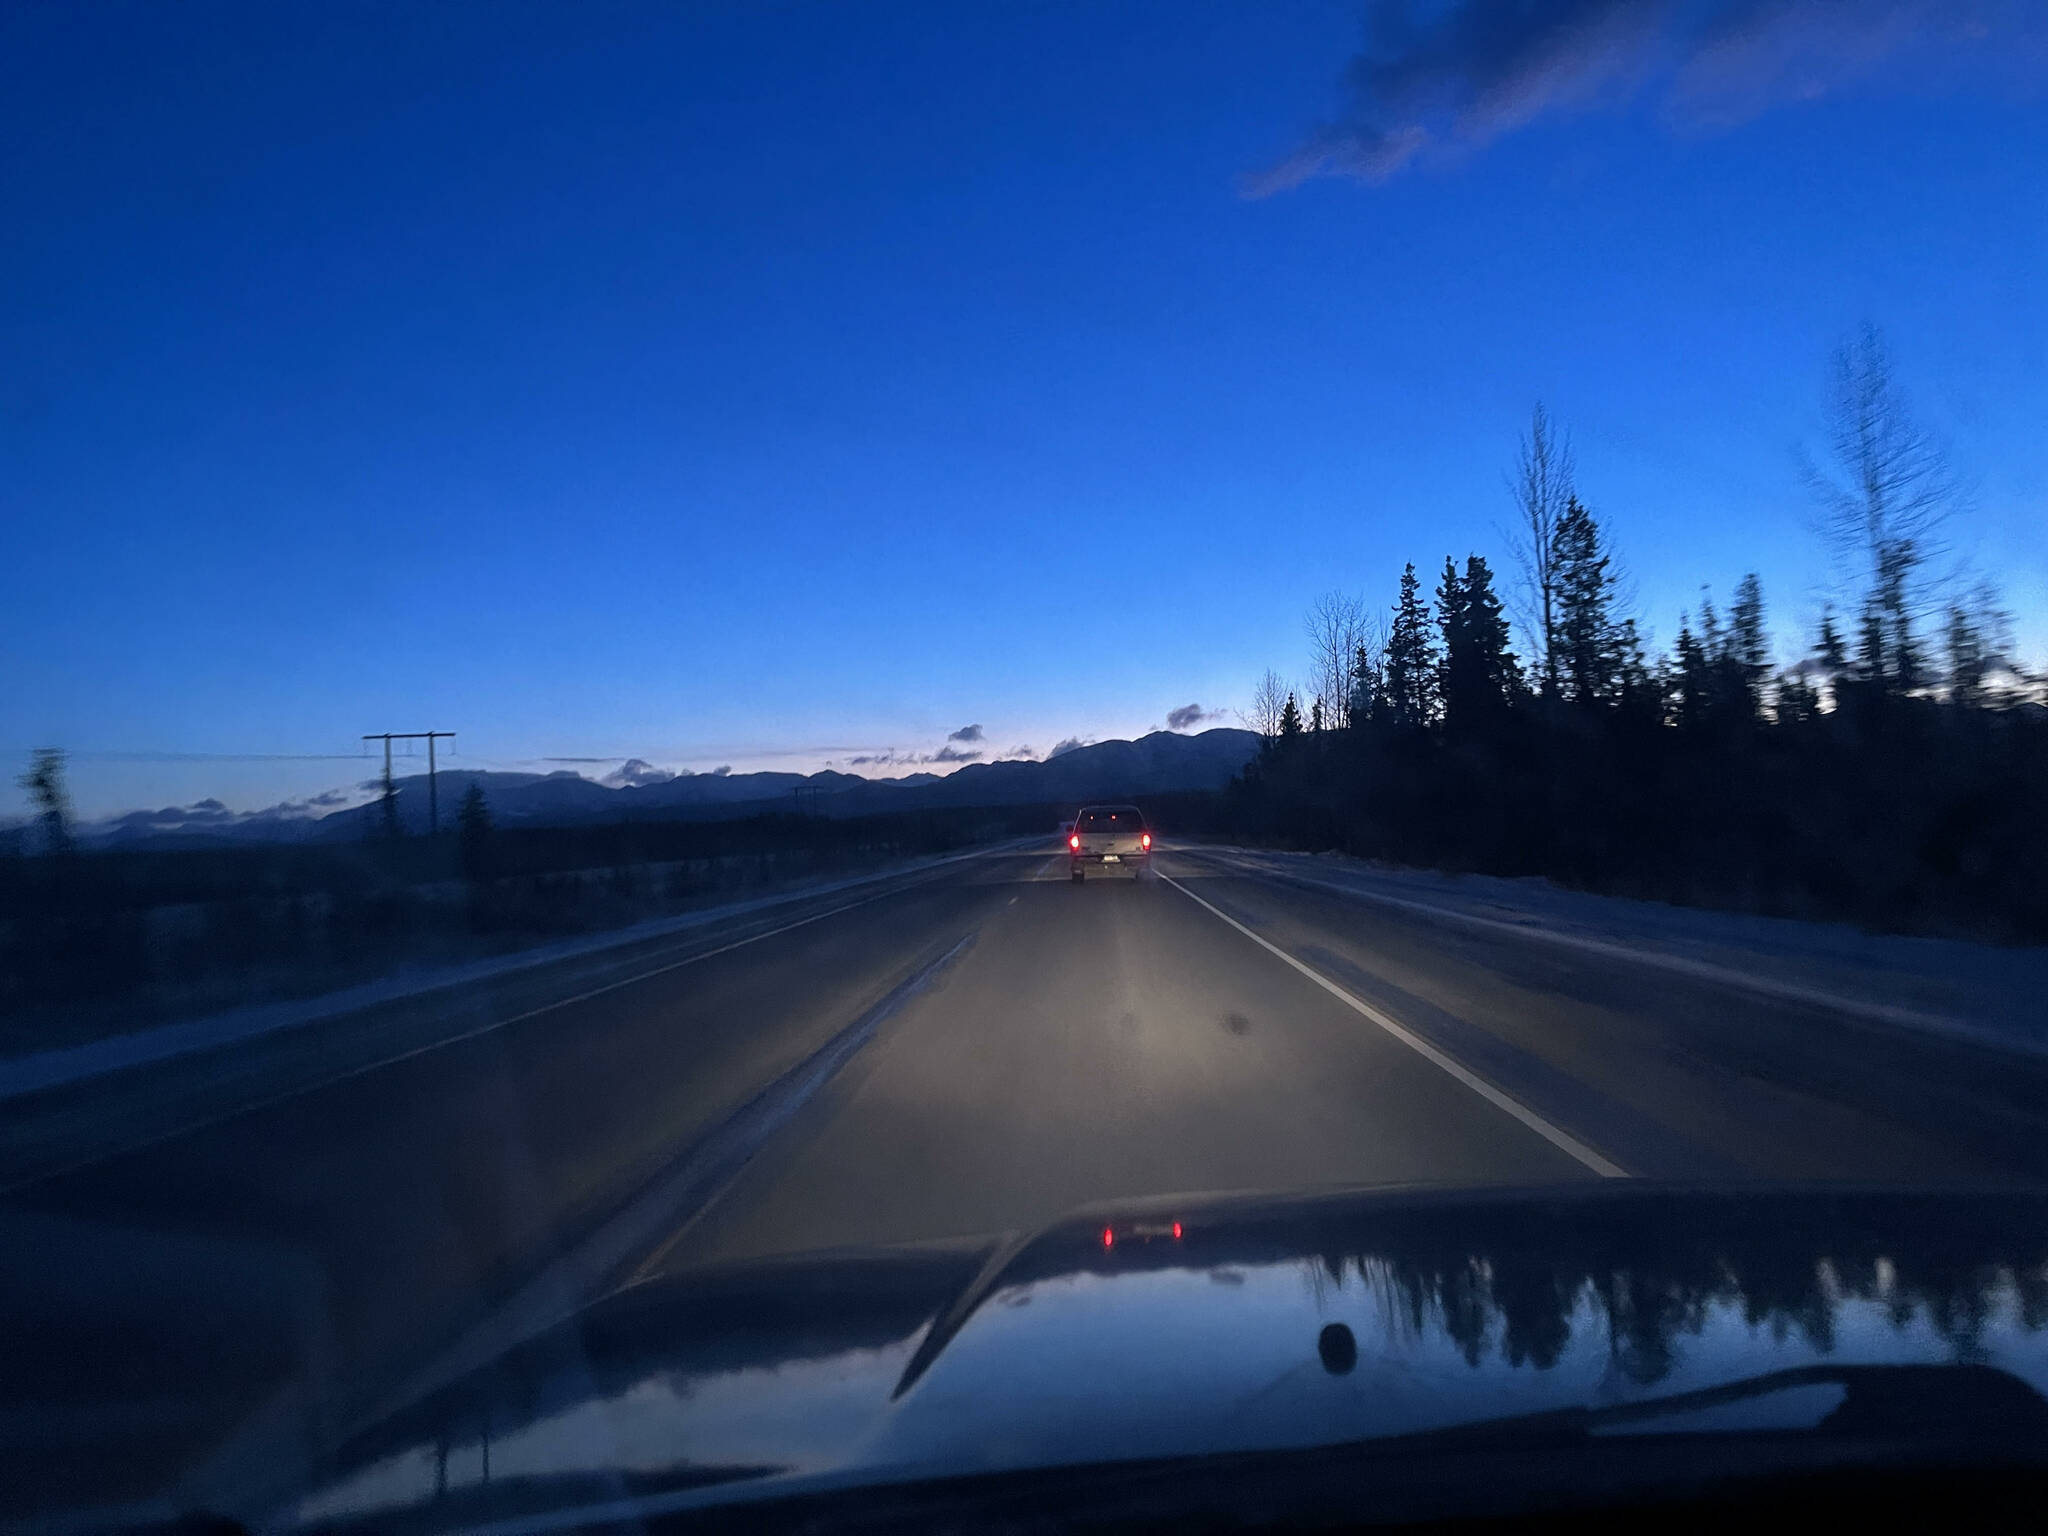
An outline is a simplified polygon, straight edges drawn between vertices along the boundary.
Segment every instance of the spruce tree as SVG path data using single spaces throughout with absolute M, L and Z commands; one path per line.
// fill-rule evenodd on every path
M 489 872 L 491 846 L 492 822 L 485 795 L 480 785 L 473 780 L 465 792 L 457 812 L 458 838 L 461 862 L 465 876 L 473 881 L 485 878 Z
M 1379 716 L 1384 706 L 1384 691 L 1381 667 L 1368 645 L 1361 643 L 1356 650 L 1354 665 L 1354 689 L 1347 708 L 1348 723 L 1356 730 Z
M 1448 559 L 1438 594 L 1445 652 L 1441 670 L 1443 708 L 1447 728 L 1462 730 L 1482 729 L 1501 715 L 1521 688 L 1520 666 L 1511 649 L 1509 627 L 1486 561 L 1476 554 L 1468 557 L 1462 576 Z
M 1287 697 L 1280 720 L 1280 736 L 1283 742 L 1295 740 L 1303 734 L 1303 724 L 1295 695 L 1290 691 Z
M 52 855 L 68 853 L 72 847 L 70 807 L 64 787 L 64 754 L 55 748 L 41 748 L 32 753 L 31 766 L 17 781 L 35 808 L 35 823 L 42 852 Z
M 1726 668 L 1735 696 L 1730 702 L 1738 712 L 1753 720 L 1761 714 L 1763 682 L 1769 671 L 1769 649 L 1764 627 L 1764 611 L 1760 582 L 1755 573 L 1748 573 L 1739 582 L 1731 611 Z
M 1569 499 L 1557 530 L 1555 567 L 1557 580 L 1556 633 L 1559 656 L 1559 683 L 1564 696 L 1587 706 L 1617 700 L 1623 684 L 1624 636 L 1613 615 L 1617 580 L 1610 555 L 1603 549 L 1597 521 L 1575 496 Z
M 1420 597 L 1420 585 L 1412 562 L 1407 563 L 1401 579 L 1400 595 L 1386 649 L 1385 688 L 1390 713 L 1396 725 L 1419 727 L 1431 723 L 1436 713 L 1437 644 L 1431 628 L 1429 607 Z

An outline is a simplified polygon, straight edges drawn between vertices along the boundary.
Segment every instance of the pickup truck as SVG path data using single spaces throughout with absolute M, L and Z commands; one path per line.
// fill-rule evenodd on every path
M 1140 809 L 1129 805 L 1105 805 L 1081 808 L 1068 838 L 1071 877 L 1074 882 L 1084 881 L 1089 868 L 1100 874 L 1129 872 L 1135 879 L 1150 876 L 1153 838 Z

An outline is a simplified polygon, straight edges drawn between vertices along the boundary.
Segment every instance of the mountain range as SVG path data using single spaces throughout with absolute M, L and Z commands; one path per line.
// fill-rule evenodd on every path
M 451 826 L 463 795 L 473 783 L 482 789 L 494 821 L 507 825 L 556 825 L 605 820 L 726 819 L 783 810 L 843 817 L 934 807 L 1066 804 L 1177 791 L 1219 789 L 1253 757 L 1259 742 L 1255 732 L 1219 727 L 1193 735 L 1160 730 L 1133 741 L 1113 740 L 1070 749 L 1046 761 L 1014 760 L 970 764 L 944 777 L 924 773 L 876 780 L 841 771 L 685 774 L 655 782 L 609 786 L 566 769 L 546 774 L 455 769 L 440 771 L 435 788 L 441 825 Z M 363 837 L 384 814 L 374 800 L 321 816 L 260 814 L 239 819 L 210 814 L 179 825 L 166 824 L 171 813 L 134 813 L 102 825 L 95 840 L 126 843 L 163 838 L 247 841 L 324 841 Z M 409 832 L 425 832 L 429 818 L 429 782 L 424 774 L 397 779 L 399 821 Z

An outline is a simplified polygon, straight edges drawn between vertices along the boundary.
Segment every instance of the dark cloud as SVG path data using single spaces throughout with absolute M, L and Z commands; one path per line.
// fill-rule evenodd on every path
M 273 821 L 310 818 L 319 812 L 352 803 L 355 797 L 346 789 L 333 789 L 310 797 L 284 801 L 252 811 L 233 811 L 217 798 L 209 797 L 185 806 L 170 806 L 132 811 L 108 818 L 102 825 L 109 830 L 125 829 L 135 831 L 228 826 L 255 821 Z
M 152 811 L 135 811 L 117 819 L 121 825 L 171 825 L 216 824 L 241 819 L 218 799 L 208 798 L 183 807 L 165 807 Z
M 1780 104 L 1819 99 L 1888 69 L 1919 84 L 1956 82 L 1947 77 L 1986 66 L 2013 70 L 2022 81 L 2048 48 L 2048 8 L 2025 0 L 1550 0 L 1546 3 L 1462 0 L 1426 5 L 1413 0 L 1369 0 L 1364 17 L 1365 44 L 1344 71 L 1344 109 L 1291 154 L 1243 184 L 1247 196 L 1265 196 L 1326 174 L 1380 183 L 1420 157 L 1473 149 L 1546 115 L 1615 107 L 1648 95 L 1673 126 L 1710 130 L 1746 121 Z
M 206 801 L 190 807 L 164 807 L 153 810 L 144 809 L 132 811 L 112 818 L 108 821 L 107 826 L 138 829 L 208 823 L 234 819 L 223 809 L 205 809 Z M 218 807 L 218 802 L 212 802 L 213 806 Z
M 1214 712 L 1207 712 L 1197 703 L 1190 704 L 1170 710 L 1166 717 L 1166 724 L 1169 730 L 1180 731 L 1214 717 Z
M 1092 739 L 1085 739 L 1078 737 L 1069 737 L 1058 742 L 1047 755 L 1047 760 L 1053 759 L 1084 746 L 1092 745 Z
M 1009 760 L 1036 760 L 1038 756 L 1036 749 L 1028 743 L 1012 747 L 1006 755 Z
M 732 772 L 731 764 L 717 766 L 707 771 L 710 776 L 722 777 L 729 776 Z
M 963 750 L 946 744 L 933 753 L 894 750 L 857 755 L 846 759 L 849 766 L 904 767 L 937 764 L 957 764 L 978 761 L 986 754 L 980 750 Z
M 984 738 L 983 726 L 978 723 L 967 725 L 948 734 L 948 741 L 970 743 L 981 742 Z
M 675 772 L 655 766 L 635 757 L 628 760 L 611 773 L 605 776 L 600 782 L 615 787 L 640 787 L 669 782 L 678 776 Z

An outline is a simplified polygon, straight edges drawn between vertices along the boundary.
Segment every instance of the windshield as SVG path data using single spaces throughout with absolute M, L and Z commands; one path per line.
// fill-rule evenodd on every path
M 404 1507 L 417 1525 L 503 1525 L 604 1498 L 766 1502 L 904 1481 L 1392 1439 L 1545 1412 L 1610 1427 L 1782 1372 L 1869 1367 L 1886 1402 L 2048 1389 L 2036 1195 L 2048 1177 L 2048 285 L 2048 7 L 1983 0 L 1333 0 L 1311 5 L 178 6 L 83 0 L 0 13 L 0 758 L 0 1526 L 75 1531 L 214 1515 L 270 1530 Z M 1798 1402 L 1868 1403 L 1858 1378 L 1797 1378 Z M 1326 1223 L 1258 1214 L 1325 1195 L 1368 1203 Z M 1523 1217 L 1583 1199 L 1584 1225 Z
M 1144 819 L 1136 809 L 1128 807 L 1085 810 L 1079 818 L 1078 829 L 1083 832 L 1138 832 L 1144 829 Z

